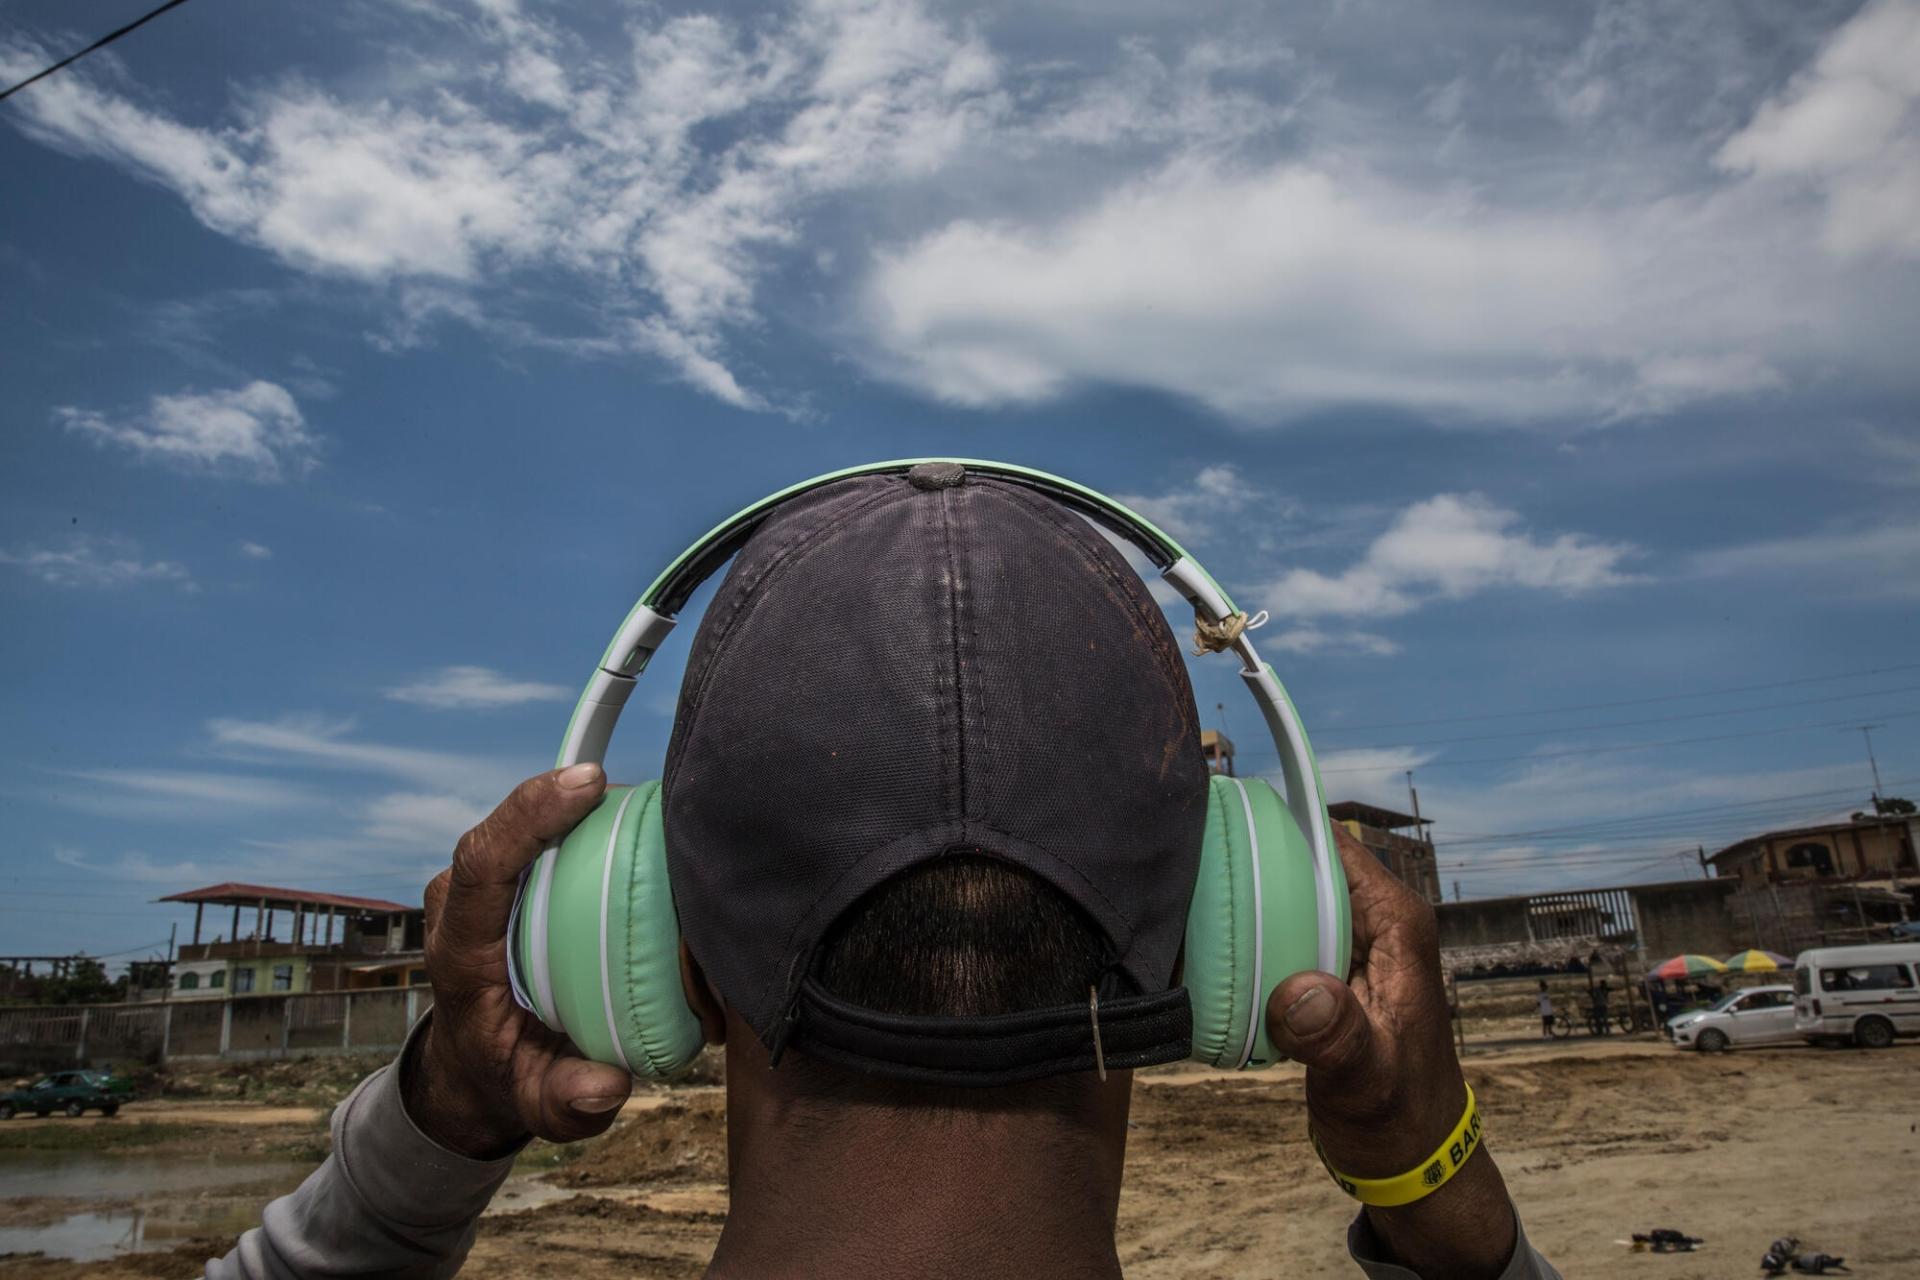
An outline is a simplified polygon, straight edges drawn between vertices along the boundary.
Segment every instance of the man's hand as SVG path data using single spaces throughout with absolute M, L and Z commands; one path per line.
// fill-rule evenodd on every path
M 407 1112 L 424 1134 L 448 1149 L 480 1159 L 502 1156 L 534 1134 L 552 1141 L 572 1141 L 605 1131 L 630 1092 L 631 1078 L 620 1068 L 581 1059 L 564 1037 L 556 1035 L 514 1001 L 507 978 L 507 927 L 520 873 L 541 851 L 576 825 L 605 794 L 605 775 L 598 764 L 580 764 L 529 779 L 456 844 L 451 866 L 426 886 L 426 968 L 436 996 L 431 1022 L 402 1081 Z
M 1352 912 L 1353 962 L 1348 982 L 1317 971 L 1294 975 L 1272 992 L 1266 1012 L 1269 1035 L 1278 1048 L 1305 1065 L 1309 1121 L 1334 1167 L 1353 1177 L 1372 1178 L 1402 1175 L 1425 1161 L 1458 1123 L 1465 1108 L 1465 1083 L 1453 1043 L 1433 911 L 1338 824 L 1333 825 L 1336 843 L 1348 879 Z M 1500 1274 L 1515 1247 L 1516 1222 L 1499 1172 L 1482 1146 L 1444 1187 L 1410 1206 L 1366 1210 L 1376 1233 L 1402 1263 L 1424 1274 L 1465 1279 Z

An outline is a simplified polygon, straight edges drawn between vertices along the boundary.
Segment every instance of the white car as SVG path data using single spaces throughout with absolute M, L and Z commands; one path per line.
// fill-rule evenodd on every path
M 1708 1008 L 1678 1015 L 1666 1022 L 1667 1033 L 1676 1046 L 1714 1053 L 1736 1046 L 1797 1042 L 1801 1039 L 1794 1022 L 1793 988 L 1787 985 L 1752 987 L 1729 994 Z

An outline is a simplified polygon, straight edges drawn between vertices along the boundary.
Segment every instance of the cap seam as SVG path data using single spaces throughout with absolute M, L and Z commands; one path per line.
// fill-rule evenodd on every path
M 967 766 L 967 694 L 964 682 L 964 665 L 960 658 L 959 575 L 954 553 L 954 528 L 949 505 L 951 488 L 938 491 L 938 514 L 941 526 L 947 585 L 949 658 L 953 691 L 952 767 L 949 777 L 954 793 L 955 807 L 959 821 L 964 825 L 970 814 Z M 943 734 L 942 751 L 944 756 L 948 746 L 947 737 Z

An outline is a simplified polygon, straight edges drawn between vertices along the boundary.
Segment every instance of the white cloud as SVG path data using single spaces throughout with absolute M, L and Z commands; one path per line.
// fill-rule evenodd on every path
M 113 589 L 148 583 L 168 583 L 190 591 L 197 589 L 186 567 L 174 561 L 143 559 L 136 544 L 124 538 L 75 535 L 56 547 L 26 545 L 0 551 L 0 565 L 13 566 L 53 586 Z
M 1761 105 L 1747 126 L 1724 143 L 1715 160 L 1727 171 L 1801 183 L 1824 203 L 1824 243 L 1837 254 L 1856 255 L 1883 250 L 1910 258 L 1920 257 L 1920 37 L 1920 4 L 1912 0 L 1872 0 L 1835 34 L 1810 67 L 1798 74 L 1784 90 Z
M 1691 556 L 1690 568 L 1701 576 L 1755 576 L 1774 583 L 1791 579 L 1822 591 L 1906 598 L 1920 597 L 1920 523 L 1887 523 L 1867 526 L 1843 526 L 1704 551 Z
M 148 769 L 99 769 L 73 771 L 65 775 L 88 784 L 84 788 L 52 792 L 63 805 L 123 818 L 168 818 L 205 820 L 294 809 L 313 805 L 320 798 L 308 787 L 280 780 L 240 774 Z
M 1190 547 L 1208 542 L 1219 530 L 1223 518 L 1235 516 L 1261 496 L 1258 490 L 1243 478 L 1232 464 L 1215 464 L 1202 468 L 1188 486 L 1158 495 L 1117 494 L 1115 499 L 1149 520 L 1175 540 Z
M 273 552 L 271 548 L 263 544 L 249 540 L 242 540 L 238 545 L 238 551 L 243 557 L 255 560 L 266 560 L 273 558 Z
M 59 864 L 120 881 L 133 881 L 177 890 L 215 879 L 216 868 L 202 861 L 190 859 L 167 863 L 157 862 L 144 852 L 129 852 L 107 863 L 96 862 L 81 850 L 61 846 L 53 851 L 53 858 Z
M 490 811 L 486 804 L 447 794 L 397 792 L 379 796 L 366 806 L 363 833 L 368 840 L 403 848 L 442 854 L 450 853 L 457 839 Z
M 138 457 L 179 467 L 270 482 L 311 466 L 316 442 L 291 394 L 275 383 L 258 380 L 237 388 L 201 393 L 186 392 L 153 396 L 144 416 L 114 420 L 96 411 L 66 405 L 55 410 L 55 419 L 69 430 L 102 444 L 129 449 Z
M 1359 562 L 1332 576 L 1308 569 L 1292 569 L 1257 594 L 1262 605 L 1278 616 L 1309 618 L 1325 616 L 1391 616 L 1410 612 L 1435 599 L 1459 599 L 1492 589 L 1513 587 L 1576 594 L 1633 580 L 1619 566 L 1635 549 L 1625 544 L 1602 542 L 1576 534 L 1561 534 L 1546 542 L 1517 527 L 1521 517 L 1475 494 L 1442 494 L 1409 507 L 1371 544 Z
M 408 684 L 388 689 L 385 696 L 392 700 L 441 710 L 456 709 L 489 709 L 533 702 L 564 701 L 576 692 L 556 684 L 513 680 L 490 668 L 470 665 L 455 665 L 442 668 Z
M 461 300 L 493 281 L 530 267 L 564 271 L 601 315 L 592 341 L 660 356 L 708 394 L 747 408 L 764 404 L 723 362 L 722 330 L 755 322 L 753 303 L 768 251 L 795 241 L 807 208 L 824 194 L 935 171 L 999 111 L 996 60 L 978 39 L 911 0 L 804 0 L 777 21 L 749 26 L 706 15 L 634 19 L 623 48 L 611 48 L 488 0 L 468 58 L 435 67 L 409 66 L 413 89 L 390 83 L 353 97 L 299 81 L 239 94 L 229 124 L 195 128 L 79 72 L 50 80 L 23 102 L 23 127 L 48 146 L 109 160 L 175 192 L 209 228 L 256 245 L 302 270 L 380 285 L 425 284 Z M 44 52 L 18 42 L 0 52 L 0 72 L 32 65 Z M 493 311 L 461 302 L 451 311 L 491 325 Z
M 1264 632 L 1256 637 L 1256 643 L 1263 650 L 1271 649 L 1302 655 L 1326 654 L 1345 655 L 1390 656 L 1400 652 L 1402 646 L 1387 637 L 1371 632 L 1348 630 L 1327 631 L 1310 623 L 1271 633 Z
M 1872 3 L 1839 27 L 1796 81 L 1777 92 L 1778 65 L 1831 10 L 1783 5 L 1757 16 L 1612 3 L 1515 27 L 1467 19 L 1444 29 L 1413 5 L 1374 6 L 1365 21 L 1435 55 L 1385 71 L 1344 19 L 1309 25 L 1229 4 L 1182 29 L 1148 7 L 1083 6 L 1055 17 L 1068 38 L 1037 59 L 1014 9 L 955 12 L 916 0 L 796 0 L 753 20 L 630 8 L 589 38 L 553 10 L 478 0 L 471 6 L 397 6 L 390 21 L 429 23 L 444 58 L 356 66 L 349 77 L 241 85 L 221 115 L 193 121 L 95 66 L 38 84 L 10 119 L 44 144 L 118 165 L 175 193 L 202 223 L 305 271 L 358 283 L 386 304 L 373 340 L 397 350 L 460 322 L 508 343 L 586 356 L 658 358 L 707 395 L 749 409 L 786 403 L 742 350 L 777 316 L 845 348 L 879 375 L 961 405 L 1032 402 L 1093 383 L 1156 388 L 1258 423 L 1349 405 L 1387 406 L 1449 421 L 1579 424 L 1668 413 L 1702 401 L 1789 395 L 1838 377 L 1912 388 L 1916 374 L 1904 338 L 1920 321 L 1909 260 L 1920 255 L 1914 0 Z M 827 263 L 810 298 L 767 306 L 768 282 L 790 265 Z M 24 71 L 45 58 L 17 40 L 0 51 L 0 71 Z M 575 330 L 553 324 L 555 295 L 568 297 Z
M 1388 807 L 1399 808 L 1407 803 L 1405 771 L 1420 768 L 1434 758 L 1434 751 L 1414 747 L 1368 748 L 1322 750 L 1315 755 L 1330 799 L 1356 798 Z
M 499 799 L 530 770 L 520 770 L 514 763 L 464 753 L 433 750 L 366 741 L 352 737 L 353 722 L 308 716 L 288 716 L 273 720 L 258 721 L 222 718 L 207 722 L 213 748 L 222 752 L 263 763 L 318 765 L 402 779 L 465 796 Z

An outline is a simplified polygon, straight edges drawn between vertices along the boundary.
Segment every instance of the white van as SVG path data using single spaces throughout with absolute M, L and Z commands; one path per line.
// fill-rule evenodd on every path
M 1794 974 L 1795 1028 L 1804 1039 L 1816 1043 L 1852 1043 L 1867 1047 L 1887 1047 L 1897 1035 L 1920 1035 L 1920 943 L 1823 948 L 1804 951 L 1796 958 Z

